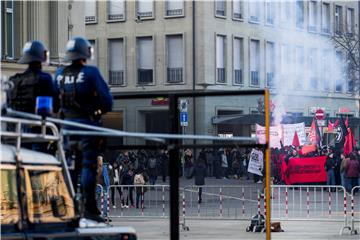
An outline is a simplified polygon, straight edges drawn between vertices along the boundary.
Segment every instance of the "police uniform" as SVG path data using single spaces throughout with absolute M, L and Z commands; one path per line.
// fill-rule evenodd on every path
M 40 96 L 47 96 L 56 99 L 57 95 L 55 85 L 50 74 L 46 73 L 41 70 L 41 63 L 47 60 L 47 50 L 41 42 L 37 41 L 33 41 L 31 42 L 27 42 L 24 47 L 22 56 L 18 62 L 22 64 L 29 64 L 28 68 L 25 72 L 14 75 L 9 80 L 13 85 L 13 86 L 8 95 L 8 105 L 15 110 L 31 113 L 35 113 L 36 98 Z M 54 103 L 56 109 L 56 100 Z
M 90 50 L 91 46 L 89 42 L 82 38 L 76 38 L 69 41 L 67 46 L 66 59 L 72 61 L 72 65 L 60 69 L 56 72 L 55 79 L 56 85 L 60 98 L 60 113 L 64 119 L 80 123 L 99 126 L 101 125 L 101 115 L 112 110 L 112 97 L 105 81 L 96 67 L 84 65 L 77 60 L 90 58 L 91 54 Z M 95 194 L 96 184 L 97 157 L 99 152 L 97 137 L 88 137 L 82 136 L 75 140 L 79 143 L 79 148 L 82 155 L 81 159 L 76 159 L 75 168 L 75 173 L 80 173 L 83 198 L 85 202 L 85 217 L 92 218 L 96 218 L 100 213 L 96 206 Z M 74 187 L 77 187 L 75 180 Z

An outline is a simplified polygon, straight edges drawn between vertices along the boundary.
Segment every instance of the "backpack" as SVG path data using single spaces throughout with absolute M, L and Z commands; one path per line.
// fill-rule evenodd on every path
M 38 93 L 39 88 L 38 90 L 39 76 L 29 70 L 29 72 L 13 75 L 15 76 L 10 77 L 9 81 L 14 85 L 10 91 L 8 96 L 8 100 L 10 107 L 18 111 L 22 111 L 30 113 L 34 113 L 35 109 L 36 97 Z
M 144 176 L 141 174 L 135 174 L 134 179 L 134 185 L 144 185 L 145 183 Z
M 156 162 L 157 164 L 156 159 L 157 158 L 150 158 L 149 161 L 149 168 L 156 168 Z
M 246 229 L 247 232 L 264 232 L 265 230 L 265 219 L 264 215 L 260 214 L 259 214 L 252 216 L 250 226 L 249 225 Z

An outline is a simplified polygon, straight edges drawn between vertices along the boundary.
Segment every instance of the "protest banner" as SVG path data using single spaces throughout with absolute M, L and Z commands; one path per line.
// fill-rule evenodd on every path
M 270 147 L 275 148 L 280 148 L 281 146 L 280 142 L 281 138 L 281 127 L 279 126 L 271 126 L 270 129 Z M 265 144 L 266 143 L 265 138 L 265 127 L 258 124 L 256 124 L 256 136 L 258 140 L 258 143 L 263 144 Z
M 301 146 L 305 144 L 306 142 L 305 124 L 303 121 L 302 123 L 290 124 L 282 124 L 282 130 L 283 142 L 284 146 L 288 146 L 292 145 L 292 142 L 294 138 L 295 132 L 296 130 L 299 140 Z
M 263 176 L 262 169 L 263 171 L 263 155 L 262 151 L 254 149 L 253 148 L 250 154 L 250 158 L 248 166 L 248 172 L 251 173 L 261 176 Z
M 290 158 L 287 164 L 283 160 L 281 168 L 282 173 L 281 174 L 284 182 L 288 185 L 294 184 L 313 183 L 322 183 L 326 182 L 327 178 L 327 174 L 324 165 L 326 160 L 326 156 L 320 156 L 318 157 L 314 157 L 294 158 Z

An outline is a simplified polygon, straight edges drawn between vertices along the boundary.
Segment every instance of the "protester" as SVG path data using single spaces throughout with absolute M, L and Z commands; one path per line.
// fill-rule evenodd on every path
M 202 188 L 201 186 L 205 185 L 206 168 L 205 159 L 206 157 L 204 152 L 200 153 L 199 157 L 196 163 L 191 177 L 194 176 L 195 176 L 195 180 L 194 178 L 195 184 L 197 186 L 199 186 L 198 188 L 198 202 L 199 204 L 202 203 Z
M 149 176 L 149 182 L 151 185 L 155 185 L 157 179 L 158 173 L 158 163 L 156 154 L 153 152 L 151 152 L 148 160 L 147 167 L 147 172 Z
M 101 197 L 101 193 L 102 191 L 104 201 L 103 202 L 103 207 L 102 211 L 103 213 L 102 217 L 106 218 L 107 216 L 108 218 L 108 213 L 107 208 L 108 210 L 108 204 L 107 200 L 109 192 L 108 191 L 110 186 L 109 165 L 109 164 L 104 161 L 104 156 L 105 155 L 101 154 L 97 157 L 97 164 L 98 168 L 97 173 L 97 185 L 98 183 L 97 191 L 98 199 L 102 198 Z M 101 187 L 98 186 L 100 185 Z
M 124 167 L 123 166 L 123 171 L 121 179 L 122 179 L 121 185 L 125 185 L 125 187 L 123 189 L 123 195 L 122 204 L 122 208 L 133 208 L 134 206 L 133 193 L 134 189 L 133 185 L 134 181 L 134 174 L 133 170 L 132 165 L 129 164 Z
M 348 187 L 347 191 L 350 192 L 353 187 L 357 186 L 358 182 L 359 173 L 360 171 L 360 167 L 359 163 L 356 158 L 356 156 L 354 153 L 350 153 L 349 155 L 350 159 L 348 163 L 345 168 L 346 178 L 347 176 L 348 182 Z
M 228 179 L 228 161 L 227 157 L 226 152 L 223 148 L 219 149 L 221 158 L 221 162 L 222 174 L 223 179 Z
M 341 185 L 346 189 L 348 189 L 348 180 L 346 174 L 346 168 L 348 163 L 350 159 L 345 157 L 346 156 L 342 153 L 340 156 L 341 162 L 340 167 L 341 181 Z
M 136 208 L 139 208 L 139 204 L 141 199 L 141 208 L 144 208 L 143 204 L 145 197 L 145 193 L 147 190 L 148 189 L 144 186 L 142 185 L 145 185 L 149 178 L 145 171 L 141 166 L 139 169 L 138 168 L 134 177 L 134 185 L 136 193 Z
M 334 155 L 335 154 L 331 153 L 329 154 L 328 155 L 325 164 L 325 166 L 324 166 L 327 173 L 327 185 L 331 185 L 331 186 L 335 185 L 335 172 L 334 174 L 335 162 Z
M 113 185 L 115 185 L 115 187 L 111 187 L 111 199 L 113 208 L 116 208 L 115 199 L 115 195 L 117 189 L 119 196 L 120 200 L 122 197 L 122 189 L 117 185 L 120 185 L 121 181 L 121 179 L 120 179 L 122 167 L 119 165 L 117 161 L 116 160 L 113 164 L 112 169 L 113 181 Z
M 184 173 L 186 178 L 190 178 L 193 166 L 193 155 L 191 150 L 190 149 L 186 149 L 184 153 L 184 169 L 185 173 Z

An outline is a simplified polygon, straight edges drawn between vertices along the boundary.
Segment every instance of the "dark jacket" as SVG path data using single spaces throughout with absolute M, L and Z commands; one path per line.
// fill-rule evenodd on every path
M 196 164 L 196 166 L 195 166 L 191 177 L 195 176 L 195 185 L 200 186 L 205 185 L 206 167 L 204 163 L 198 163 L 200 164 Z
M 359 174 L 359 162 L 355 159 L 353 159 L 349 161 L 347 165 L 345 170 L 346 176 L 346 177 L 351 178 L 358 178 Z
M 331 170 L 335 168 L 335 159 L 333 158 L 327 157 L 325 164 L 325 166 L 324 166 L 326 171 L 327 171 Z

